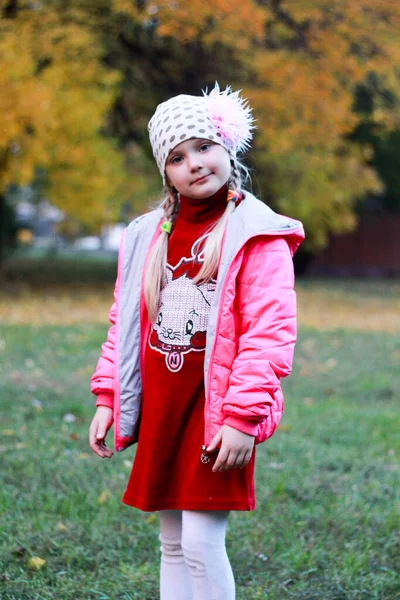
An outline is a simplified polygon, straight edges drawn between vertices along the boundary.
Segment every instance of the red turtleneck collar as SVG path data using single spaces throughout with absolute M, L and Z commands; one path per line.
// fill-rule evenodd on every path
M 225 210 L 227 201 L 227 195 L 228 189 L 225 183 L 215 194 L 210 197 L 202 199 L 196 199 L 188 198 L 181 194 L 180 197 L 180 206 L 178 216 L 179 219 L 187 223 L 200 223 L 216 219 L 222 215 Z

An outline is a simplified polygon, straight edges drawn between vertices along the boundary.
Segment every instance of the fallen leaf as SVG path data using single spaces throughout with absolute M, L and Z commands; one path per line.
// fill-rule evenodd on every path
M 131 469 L 132 465 L 132 462 L 131 461 L 126 459 L 126 460 L 123 461 L 124 466 L 129 469 Z
M 68 531 L 67 527 L 61 522 L 58 522 L 56 526 L 56 530 L 62 533 L 64 533 Z
M 13 436 L 15 435 L 15 431 L 12 429 L 7 429 L 3 430 L 3 435 L 9 437 Z
M 280 432 L 287 432 L 291 430 L 293 428 L 290 425 L 286 424 L 281 424 L 283 425 L 278 425 L 278 428 Z
M 109 498 L 110 495 L 108 491 L 103 491 L 98 498 L 97 501 L 99 505 L 103 505 Z
M 152 524 L 156 522 L 157 521 L 157 517 L 156 517 L 155 513 L 151 513 L 146 519 L 146 521 L 150 524 Z
M 87 453 L 86 453 L 83 452 L 78 455 L 78 458 L 84 460 L 82 459 L 86 459 L 90 458 L 90 455 Z
M 33 569 L 39 570 L 43 567 L 46 562 L 46 560 L 36 556 L 37 557 L 32 557 L 29 559 L 27 564 L 28 568 Z
M 19 442 L 14 445 L 15 450 L 16 449 L 22 449 L 26 448 L 26 444 L 22 442 Z

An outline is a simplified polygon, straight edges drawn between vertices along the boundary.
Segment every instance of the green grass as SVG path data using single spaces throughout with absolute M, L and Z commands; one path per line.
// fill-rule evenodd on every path
M 257 511 L 250 513 L 231 513 L 227 544 L 236 579 L 238 600 L 384 600 L 400 599 L 399 554 L 399 436 L 398 399 L 400 395 L 400 343 L 394 335 L 340 331 L 322 333 L 304 329 L 299 334 L 294 373 L 285 383 L 286 411 L 281 428 L 273 438 L 258 448 L 256 469 Z M 0 503 L 0 600 L 153 600 L 158 597 L 159 544 L 156 516 L 124 506 L 120 500 L 126 483 L 134 450 L 130 449 L 104 462 L 89 452 L 86 433 L 94 410 L 94 402 L 88 390 L 89 378 L 105 335 L 105 325 L 67 327 L 3 326 L 0 332 L 0 452 L 1 476 Z M 28 569 L 29 558 L 39 556 L 47 562 L 40 570 Z M 70 424 L 62 419 L 68 412 L 77 418 Z M 103 492 L 109 492 L 102 504 L 97 501 Z M 60 521 L 67 530 L 59 531 Z

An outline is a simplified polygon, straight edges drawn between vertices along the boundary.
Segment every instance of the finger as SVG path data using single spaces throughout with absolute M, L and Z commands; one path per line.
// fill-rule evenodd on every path
M 237 468 L 241 467 L 245 458 L 245 451 L 239 451 L 236 456 L 235 462 L 234 463 L 231 468 Z
M 89 441 L 90 447 L 96 443 L 97 439 L 97 434 L 98 424 L 96 419 L 93 419 L 89 429 Z
M 208 452 L 212 452 L 216 450 L 218 446 L 221 442 L 222 438 L 222 428 L 221 428 L 214 437 L 209 445 L 206 450 Z
M 91 424 L 89 431 L 89 444 L 92 451 L 96 454 L 103 458 L 104 458 L 105 454 L 103 450 L 103 445 L 101 441 L 102 440 L 98 440 L 98 423 L 96 419 L 94 419 Z
M 237 462 L 238 452 L 237 450 L 231 450 L 228 456 L 225 464 L 222 470 L 225 471 L 231 470 L 237 466 Z
M 245 454 L 244 458 L 240 467 L 242 469 L 247 466 L 247 465 L 250 461 L 252 453 L 251 451 L 247 451 Z
M 213 472 L 221 471 L 225 465 L 229 454 L 228 450 L 221 447 L 220 451 L 219 452 L 215 463 L 213 467 Z
M 100 441 L 96 441 L 95 443 L 89 445 L 94 453 L 98 455 L 102 458 L 110 458 L 113 456 L 114 452 L 110 449 L 108 448 L 104 442 Z
M 105 445 L 102 448 L 103 454 L 103 458 L 110 458 L 113 456 L 114 452 L 109 448 Z
M 90 444 L 90 447 L 93 452 L 103 458 L 104 458 L 104 452 L 99 444 L 95 442 Z
M 104 426 L 100 426 L 98 430 L 96 435 L 96 439 L 100 441 L 100 440 L 104 440 L 106 436 L 106 430 Z
M 102 457 L 110 458 L 114 453 L 107 445 L 104 439 L 103 441 L 98 442 L 98 446 L 100 447 L 102 451 L 104 456 Z

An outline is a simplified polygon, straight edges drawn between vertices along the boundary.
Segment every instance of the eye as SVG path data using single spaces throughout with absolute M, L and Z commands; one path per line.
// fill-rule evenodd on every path
M 158 315 L 157 320 L 157 325 L 160 326 L 162 321 L 162 313 L 161 311 Z
M 199 150 L 203 152 L 208 150 L 211 146 L 211 144 L 209 143 L 206 143 L 202 144 L 199 148 Z
M 194 325 L 192 320 L 188 320 L 186 324 L 186 328 L 185 333 L 187 334 L 191 334 L 193 330 L 194 326 Z
M 179 164 L 181 162 L 182 158 L 181 156 L 176 156 L 171 159 L 170 164 Z

